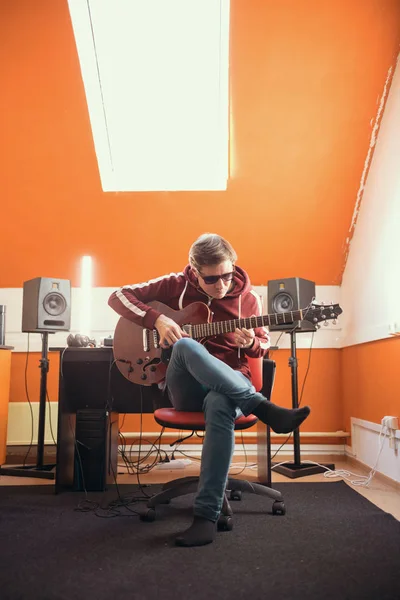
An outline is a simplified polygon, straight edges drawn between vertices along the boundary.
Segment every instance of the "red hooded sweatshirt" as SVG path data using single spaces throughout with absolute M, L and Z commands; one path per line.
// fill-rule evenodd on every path
M 222 321 L 262 315 L 262 308 L 260 296 L 252 289 L 247 272 L 236 266 L 232 288 L 223 299 L 210 298 L 201 288 L 191 268 L 188 264 L 182 273 L 173 273 L 142 283 L 124 286 L 111 295 L 108 303 L 118 314 L 145 328 L 154 329 L 154 325 L 160 313 L 150 307 L 146 303 L 154 301 L 162 302 L 174 310 L 180 310 L 189 304 L 200 301 L 206 303 L 212 313 L 212 321 Z M 247 356 L 256 358 L 265 356 L 271 344 L 266 327 L 255 328 L 255 339 L 252 347 L 244 350 L 235 345 L 233 333 L 220 334 L 206 339 L 204 344 L 210 353 L 235 369 L 240 371 L 250 379 L 250 370 L 248 364 Z

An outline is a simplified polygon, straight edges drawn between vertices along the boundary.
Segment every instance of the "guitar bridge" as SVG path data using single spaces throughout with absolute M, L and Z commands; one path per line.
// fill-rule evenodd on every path
M 153 342 L 154 348 L 158 349 L 160 347 L 159 340 L 159 335 L 157 330 L 155 328 L 152 333 L 153 333 Z

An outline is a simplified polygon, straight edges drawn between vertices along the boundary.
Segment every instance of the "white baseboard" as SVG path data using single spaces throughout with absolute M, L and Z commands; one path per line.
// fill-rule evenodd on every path
M 344 456 L 344 447 L 341 445 L 307 444 L 301 444 L 300 449 L 301 453 L 308 456 Z M 257 444 L 245 444 L 244 446 L 236 440 L 234 455 L 243 457 L 245 454 L 249 457 L 257 457 Z M 192 457 L 201 457 L 202 445 L 187 444 L 182 443 L 179 448 L 186 455 Z M 293 448 L 290 446 L 286 448 L 284 446 L 279 452 L 279 458 L 293 456 Z M 169 455 L 174 451 L 169 444 L 161 444 L 160 448 Z M 147 444 L 141 446 L 141 454 L 145 455 L 152 447 Z M 280 443 L 271 445 L 272 455 L 280 448 Z M 138 451 L 138 446 L 136 443 L 132 450 L 134 456 Z M 125 451 L 130 450 L 130 444 L 125 445 Z M 176 452 L 179 456 L 179 451 Z
M 28 402 L 11 402 L 9 406 L 7 440 L 7 445 L 11 446 L 26 445 L 30 443 L 33 429 L 33 444 L 37 444 L 39 402 L 31 402 L 33 418 L 33 428 L 32 424 L 32 418 Z M 335 436 L 335 432 L 329 433 L 310 432 L 305 435 L 300 447 L 301 453 L 309 455 L 334 455 L 343 456 L 345 451 L 344 442 L 340 444 L 324 444 L 322 438 L 319 444 L 310 444 L 305 441 L 307 437 Z M 45 444 L 53 445 L 57 438 L 58 402 L 51 402 L 46 404 L 45 439 Z M 257 445 L 254 441 L 256 436 L 256 432 L 238 432 L 236 434 L 236 442 L 235 455 L 246 453 L 253 456 L 257 455 Z M 162 439 L 167 442 L 160 447 L 170 454 L 172 449 L 168 442 L 174 440 L 180 435 L 175 432 L 165 432 Z M 200 456 L 202 446 L 182 443 L 181 448 L 185 453 L 196 456 Z M 292 456 L 293 448 L 291 444 L 279 450 L 279 456 Z M 271 446 L 273 454 L 280 448 L 284 436 L 272 436 L 278 438 Z M 123 432 L 126 438 L 137 440 L 140 436 L 140 432 Z M 156 438 L 160 432 L 142 432 L 143 439 Z M 150 449 L 150 445 L 142 444 L 143 453 Z M 127 450 L 132 446 L 129 440 L 126 445 Z M 244 446 L 240 441 L 243 434 Z M 137 443 L 132 450 L 137 451 Z M 340 435 L 344 432 L 336 432 L 336 435 Z
M 379 434 L 381 430 L 381 425 L 376 423 L 371 422 L 356 418 L 351 418 L 352 434 L 352 447 L 345 445 L 345 454 L 357 460 L 370 468 L 376 468 L 377 472 L 397 482 L 400 482 L 400 431 L 396 430 L 396 448 L 390 446 L 388 437 L 384 439 L 381 454 L 377 463 L 380 446 Z

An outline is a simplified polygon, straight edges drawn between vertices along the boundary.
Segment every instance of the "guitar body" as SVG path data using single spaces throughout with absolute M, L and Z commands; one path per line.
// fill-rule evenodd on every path
M 243 318 L 231 319 L 227 321 L 212 322 L 211 313 L 207 305 L 201 302 L 192 303 L 182 310 L 174 310 L 157 301 L 148 303 L 151 307 L 175 321 L 190 337 L 201 342 L 206 338 L 221 334 L 234 332 L 237 327 L 253 328 L 274 325 L 286 325 L 297 320 L 307 320 L 317 328 L 319 322 L 324 322 L 326 326 L 329 320 L 334 320 L 343 312 L 338 304 L 320 305 L 313 303 L 301 310 Z M 166 355 L 171 351 L 160 349 L 157 329 L 150 330 L 137 325 L 125 318 L 121 317 L 117 324 L 114 336 L 114 358 L 119 370 L 128 380 L 141 385 L 150 385 L 159 383 L 165 376 L 167 365 Z
M 113 351 L 116 364 L 120 372 L 130 381 L 137 384 L 150 386 L 158 383 L 164 379 L 168 363 L 162 361 L 162 350 L 158 343 L 158 334 L 155 330 L 146 329 L 121 316 L 115 330 Z M 173 320 L 184 329 L 184 325 L 193 325 L 211 322 L 211 314 L 207 305 L 201 302 L 192 303 L 183 309 L 178 311 L 172 309 L 160 302 L 149 302 L 149 306 Z

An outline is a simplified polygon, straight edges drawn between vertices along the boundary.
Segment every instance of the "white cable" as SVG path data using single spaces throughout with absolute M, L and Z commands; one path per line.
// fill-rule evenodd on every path
M 357 486 L 362 486 L 367 487 L 372 480 L 376 472 L 376 470 L 384 445 L 385 438 L 389 436 L 389 429 L 384 425 L 382 425 L 379 435 L 379 450 L 375 464 L 368 475 L 359 475 L 349 471 L 341 469 L 339 470 L 333 470 L 317 462 L 308 460 L 302 461 L 302 463 L 315 465 L 319 466 L 326 471 L 324 474 L 325 479 L 341 477 L 352 485 Z M 273 466 L 272 469 L 291 462 L 292 461 L 284 461 Z M 351 475 L 357 478 L 358 479 L 351 479 Z
M 229 474 L 230 476 L 234 476 L 240 474 L 245 470 L 257 470 L 258 466 L 255 462 L 254 464 L 239 463 L 233 462 L 230 467 Z M 233 472 L 231 471 L 236 469 L 240 469 L 239 473 Z
M 256 463 L 249 464 L 247 463 L 234 462 L 233 464 L 232 462 L 231 468 L 244 468 L 248 469 L 255 470 L 258 468 L 258 464 Z

